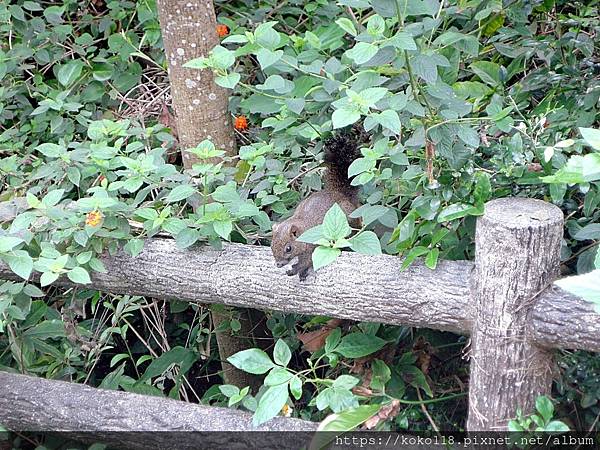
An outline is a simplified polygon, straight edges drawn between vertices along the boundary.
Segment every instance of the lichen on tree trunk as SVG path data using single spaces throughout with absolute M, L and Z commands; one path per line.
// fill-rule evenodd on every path
M 215 13 L 212 1 L 204 0 L 158 0 L 157 4 L 166 58 L 178 136 L 184 167 L 189 170 L 197 160 L 194 154 L 185 151 L 207 139 L 230 156 L 235 155 L 237 150 L 228 104 L 229 92 L 215 84 L 211 70 L 188 69 L 183 66 L 186 62 L 199 57 L 206 57 L 212 48 L 218 44 Z M 241 388 L 250 385 L 256 391 L 261 382 L 257 377 L 237 369 L 226 361 L 229 356 L 253 345 L 253 340 L 232 335 L 227 331 L 217 331 L 216 336 L 225 382 Z M 239 335 L 251 337 L 253 331 L 258 325 L 252 320 L 257 315 L 241 309 Z M 230 309 L 224 312 L 211 312 L 214 328 L 225 324 L 235 312 Z

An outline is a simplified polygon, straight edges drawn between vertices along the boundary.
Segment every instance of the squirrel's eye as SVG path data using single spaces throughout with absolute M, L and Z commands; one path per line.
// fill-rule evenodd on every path
M 293 250 L 292 249 L 291 245 L 288 244 L 285 248 L 285 252 L 288 253 L 289 253 Z

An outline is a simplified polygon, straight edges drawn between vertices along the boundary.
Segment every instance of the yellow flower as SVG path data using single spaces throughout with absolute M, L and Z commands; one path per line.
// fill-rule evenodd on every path
M 292 415 L 293 409 L 292 407 L 287 404 L 286 404 L 282 407 L 281 412 L 281 414 L 286 417 L 290 417 Z
M 85 220 L 86 225 L 88 225 L 92 227 L 98 226 L 103 218 L 103 215 L 101 211 L 96 210 L 89 212 L 86 216 L 86 222 Z

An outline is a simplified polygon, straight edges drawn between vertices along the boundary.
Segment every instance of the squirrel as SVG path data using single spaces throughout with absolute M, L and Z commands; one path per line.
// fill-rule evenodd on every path
M 293 215 L 281 223 L 274 223 L 272 227 L 272 241 L 271 248 L 277 267 L 283 267 L 292 262 L 292 266 L 286 273 L 290 276 L 298 274 L 301 281 L 305 281 L 312 266 L 312 253 L 316 245 L 297 241 L 298 237 L 307 230 L 322 223 L 325 215 L 336 202 L 348 216 L 353 211 L 360 206 L 358 195 L 358 187 L 352 186 L 348 176 L 348 169 L 351 164 L 359 155 L 357 140 L 352 134 L 340 134 L 329 139 L 324 143 L 325 151 L 324 161 L 326 166 L 324 177 L 325 189 L 313 193 L 298 204 Z M 350 227 L 358 228 L 361 220 L 349 218 Z

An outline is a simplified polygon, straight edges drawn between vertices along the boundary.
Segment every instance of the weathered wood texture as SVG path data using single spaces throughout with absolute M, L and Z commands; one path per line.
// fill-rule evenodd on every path
M 205 245 L 186 250 L 178 250 L 173 239 L 149 239 L 137 259 L 120 252 L 117 256 L 103 258 L 108 273 L 92 273 L 92 288 L 108 292 L 147 296 L 162 299 L 176 299 L 199 303 L 215 303 L 259 309 L 310 314 L 363 321 L 432 328 L 467 334 L 471 332 L 472 316 L 470 285 L 473 262 L 442 261 L 434 272 L 419 263 L 400 273 L 401 259 L 391 256 L 367 256 L 346 252 L 331 266 L 321 269 L 305 282 L 286 276 L 284 270 L 276 268 L 269 248 L 226 243 L 221 252 Z M 600 315 L 596 314 L 588 302 L 553 287 L 540 294 L 530 315 L 529 334 L 536 344 L 553 348 L 575 348 L 600 352 Z M 4 263 L 0 262 L 0 279 L 18 279 Z M 57 283 L 74 286 L 68 279 L 62 279 Z
M 310 440 L 310 434 L 288 435 L 281 433 L 261 433 L 254 435 L 248 431 L 314 431 L 318 424 L 298 419 L 277 417 L 257 428 L 252 426 L 252 414 L 227 408 L 204 406 L 158 397 L 93 388 L 84 385 L 9 373 L 0 371 L 0 423 L 10 429 L 21 431 L 38 431 L 69 432 L 65 435 L 73 439 L 104 442 L 118 448 L 143 449 L 197 449 L 300 448 L 308 443 L 299 441 L 298 436 Z M 232 435 L 233 430 L 241 432 Z
M 326 316 L 347 319 L 434 328 L 462 333 L 470 331 L 469 282 L 472 263 L 442 261 L 434 272 L 418 262 L 405 271 L 400 271 L 401 259 L 391 256 L 367 256 L 346 252 L 332 265 L 320 270 L 304 282 L 285 274 L 285 269 L 276 267 L 269 248 L 236 244 L 225 244 L 222 252 L 206 245 L 180 251 L 171 239 L 151 239 L 146 241 L 143 251 L 135 259 L 122 252 L 112 257 L 102 258 L 108 273 L 93 272 L 91 288 L 113 293 L 141 295 L 162 299 L 176 299 L 199 303 L 220 303 L 233 306 Z M 8 267 L 0 262 L 0 278 L 16 279 Z M 57 283 L 73 286 L 68 279 L 64 278 Z
M 467 425 L 469 431 L 506 430 L 509 420 L 515 417 L 517 405 L 527 414 L 533 409 L 536 397 L 549 393 L 551 388 L 552 356 L 550 352 L 534 345 L 527 338 L 527 327 L 529 323 L 529 312 L 533 306 L 538 293 L 549 286 L 558 274 L 563 225 L 563 214 L 556 206 L 534 199 L 509 198 L 490 201 L 485 208 L 485 214 L 478 219 L 476 233 L 476 251 L 475 272 L 472 279 L 476 315 L 472 338 L 471 366 L 469 389 L 469 415 Z
M 594 311 L 593 304 L 566 292 L 556 286 L 552 286 L 544 291 L 537 299 L 530 316 L 529 338 L 539 345 L 551 348 L 582 349 L 600 352 L 600 315 Z

